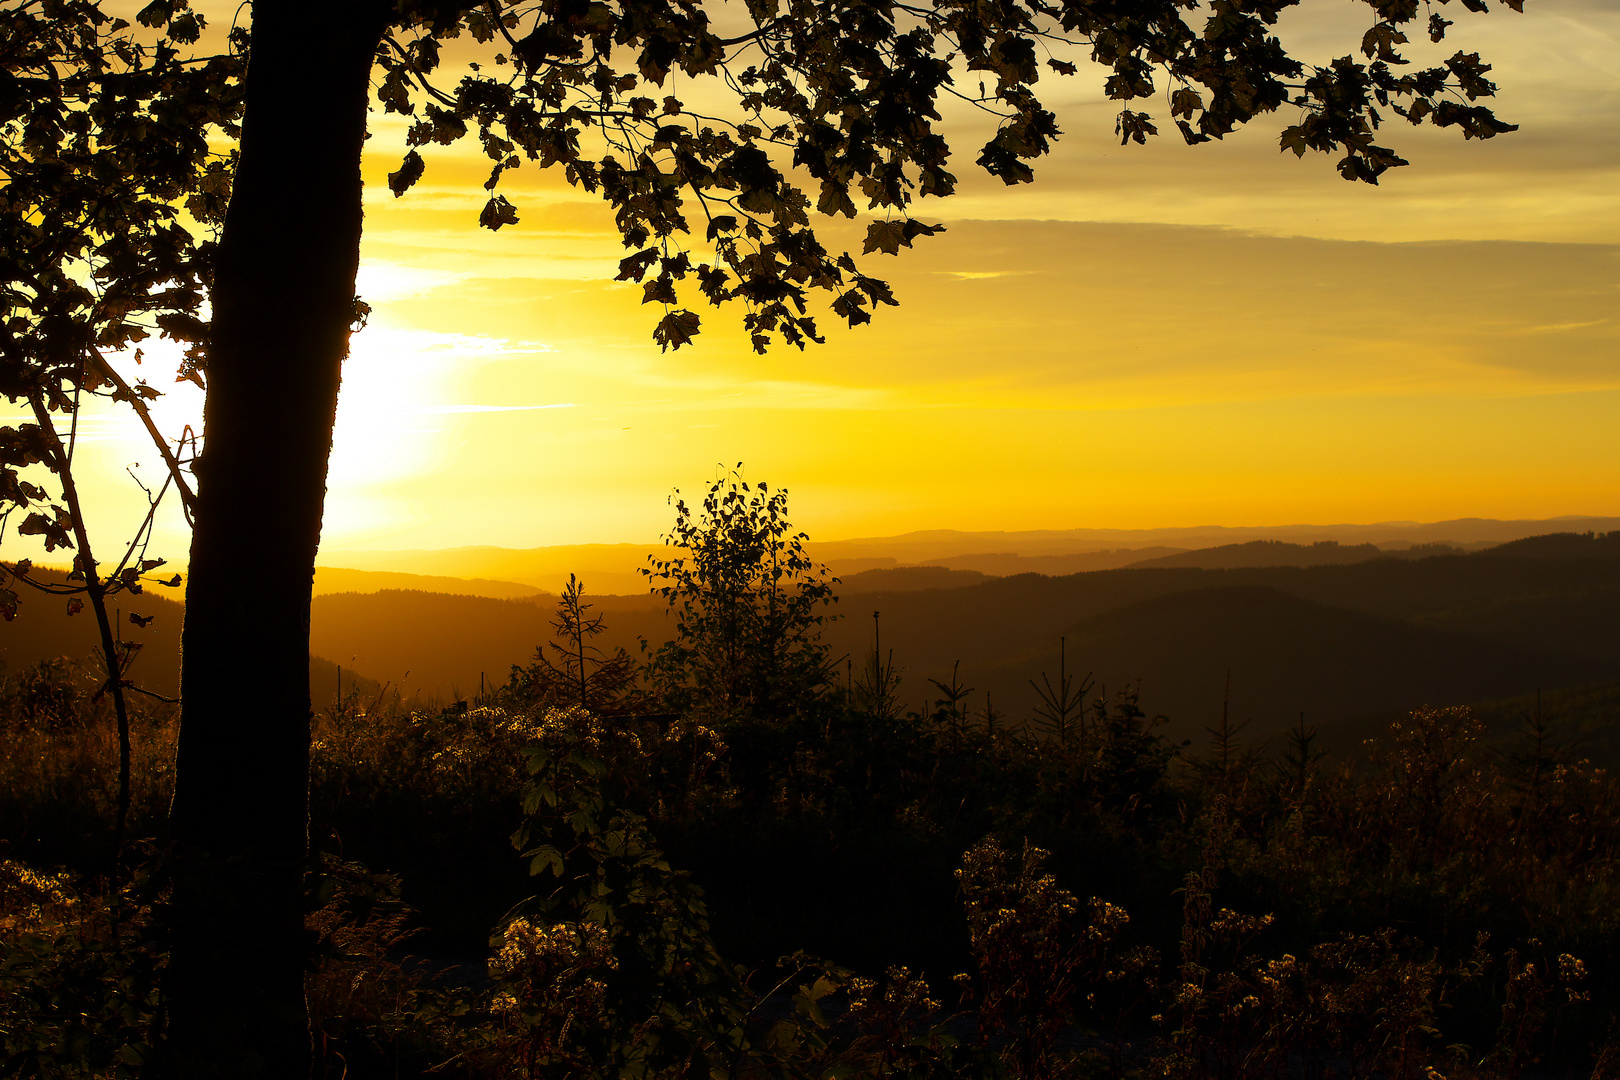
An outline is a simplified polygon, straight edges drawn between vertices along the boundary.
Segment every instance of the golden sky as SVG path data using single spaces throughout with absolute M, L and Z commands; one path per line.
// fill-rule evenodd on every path
M 473 146 L 431 153 L 422 185 L 396 201 L 383 182 L 402 152 L 401 126 L 378 115 L 365 167 L 367 220 L 359 292 L 375 307 L 346 367 L 322 550 L 330 563 L 344 550 L 653 540 L 668 525 L 670 489 L 696 490 L 725 462 L 792 491 L 795 520 L 818 540 L 932 528 L 997 529 L 1234 525 L 1620 513 L 1620 9 L 1610 0 L 1529 0 L 1525 14 L 1459 15 L 1444 49 L 1482 52 L 1502 87 L 1497 113 L 1523 129 L 1483 144 L 1400 124 L 1386 138 L 1413 163 L 1374 188 L 1340 181 L 1330 159 L 1278 154 L 1274 121 L 1198 149 L 1171 139 L 1120 149 L 1097 80 L 1069 79 L 1051 99 L 1066 135 L 1031 185 L 1009 190 L 971 166 L 984 132 L 971 117 L 950 116 L 962 193 L 918 208 L 949 231 L 896 258 L 867 256 L 865 270 L 890 280 L 902 305 L 853 332 L 821 313 L 827 344 L 754 356 L 738 334 L 739 308 L 705 309 L 696 347 L 661 354 L 649 335 L 660 311 L 640 305 L 640 286 L 612 282 L 622 251 L 605 206 L 548 174 L 518 173 L 508 191 L 523 219 L 495 235 L 476 227 L 485 170 Z M 1285 40 L 1317 61 L 1352 50 L 1366 24 L 1365 5 L 1311 0 L 1283 26 Z M 129 511 L 110 485 L 143 453 L 122 421 L 91 430 L 106 515 Z M 833 227 L 824 240 L 860 249 L 857 229 Z M 173 418 L 196 406 L 181 392 L 165 404 Z

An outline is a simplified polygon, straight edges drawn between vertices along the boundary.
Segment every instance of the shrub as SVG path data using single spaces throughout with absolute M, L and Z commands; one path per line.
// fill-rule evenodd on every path
M 645 571 L 654 592 L 665 599 L 676 616 L 676 636 L 653 655 L 648 668 L 654 687 L 671 707 L 709 722 L 742 713 L 774 718 L 801 710 L 824 693 L 830 681 L 827 646 L 820 640 L 820 628 L 830 616 L 823 610 L 834 601 L 831 575 L 804 552 L 805 534 L 792 532 L 787 517 L 787 490 L 747 482 L 733 469 L 710 484 L 697 517 L 676 492 L 676 521 L 663 543 L 686 553 L 669 559 L 652 559 Z
M 68 874 L 45 875 L 13 861 L 0 862 L 0 1075 L 49 1078 L 135 1077 L 148 1056 L 158 1017 L 158 985 L 165 957 L 151 945 L 152 913 L 149 880 L 142 878 L 119 894 L 104 898 L 86 890 Z

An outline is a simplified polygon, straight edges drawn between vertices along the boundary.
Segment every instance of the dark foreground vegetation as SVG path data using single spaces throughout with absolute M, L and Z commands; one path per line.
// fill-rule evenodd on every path
M 779 499 L 728 481 L 677 538 L 693 557 L 653 569 L 680 629 L 675 640 L 641 658 L 593 648 L 601 628 L 575 591 L 563 597 L 555 640 L 488 694 L 428 713 L 352 692 L 315 719 L 307 930 L 316 946 L 306 991 L 321 1076 L 1503 1077 L 1618 1073 L 1620 785 L 1561 742 L 1556 720 L 1530 710 L 1516 744 L 1488 746 L 1467 710 L 1423 707 L 1400 719 L 1352 762 L 1323 756 L 1306 726 L 1260 747 L 1223 722 L 1193 745 L 1171 745 L 1129 691 L 1104 699 L 1064 672 L 1045 683 L 1038 715 L 1011 718 L 967 705 L 967 687 L 940 682 L 926 713 L 896 707 L 895 674 L 878 649 L 848 678 L 819 639 L 829 583 L 788 533 Z M 50 663 L 7 675 L 0 693 L 4 746 L 0 780 L 0 1073 L 25 1076 L 141 1076 L 165 1022 L 161 941 L 170 888 L 163 849 L 176 729 L 172 707 L 150 700 L 133 717 L 130 835 L 153 838 L 114 855 L 117 737 L 90 674 Z

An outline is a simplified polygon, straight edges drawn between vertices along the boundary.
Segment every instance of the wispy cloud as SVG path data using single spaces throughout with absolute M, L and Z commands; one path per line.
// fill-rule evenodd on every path
M 1611 321 L 1606 318 L 1593 320 L 1566 322 L 1528 327 L 1524 333 L 1534 334 L 1557 333 L 1603 325 Z
M 472 414 L 564 409 L 578 408 L 577 403 L 563 403 L 520 405 L 487 405 L 473 404 L 427 405 L 413 407 L 406 411 L 425 414 Z
M 1024 271 L 934 271 L 941 276 L 946 276 L 962 280 L 981 280 L 1015 276 L 1026 276 L 1035 272 L 1026 270 Z

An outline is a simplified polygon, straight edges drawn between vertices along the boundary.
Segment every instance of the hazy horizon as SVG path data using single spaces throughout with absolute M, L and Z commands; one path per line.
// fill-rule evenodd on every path
M 1553 532 L 1620 531 L 1620 518 L 1568 517 L 1560 519 L 1505 521 L 1472 518 L 1430 523 L 1382 523 L 1370 525 L 1207 527 L 1155 530 L 1082 529 L 978 532 L 934 529 L 882 537 L 821 540 L 811 533 L 805 547 L 808 555 L 841 576 L 889 567 L 935 566 L 996 576 L 1034 572 L 1054 576 L 1129 566 L 1146 558 L 1263 540 L 1308 545 L 1325 540 L 1347 545 L 1374 544 L 1397 550 L 1405 546 L 1448 544 L 1467 550 Z M 323 551 L 316 560 L 327 580 L 317 574 L 316 592 L 402 588 L 440 588 L 427 580 L 474 579 L 496 586 L 515 583 L 559 592 L 572 574 L 578 576 L 587 592 L 598 595 L 644 595 L 650 585 L 641 570 L 662 545 L 654 543 L 547 545 L 525 548 L 477 545 L 430 549 Z M 404 580 L 338 584 L 334 579 L 349 571 L 382 575 L 420 575 L 422 584 Z M 503 588 L 485 589 L 485 595 L 504 595 Z
M 810 536 L 813 546 L 888 541 L 928 537 L 1046 537 L 1091 542 L 1145 543 L 1181 533 L 1194 539 L 1225 534 L 1268 534 L 1264 538 L 1289 539 L 1301 533 L 1420 530 L 1429 532 L 1441 526 L 1482 524 L 1491 536 L 1516 539 L 1526 534 L 1518 526 L 1570 525 L 1574 531 L 1607 531 L 1620 528 L 1620 516 L 1575 513 L 1533 518 L 1496 518 L 1474 515 L 1439 520 L 1395 519 L 1355 522 L 1286 522 L 1263 524 L 1224 524 L 1205 522 L 1189 525 L 1145 526 L 1084 526 L 1025 529 L 978 529 L 925 526 L 897 533 L 826 537 Z M 348 554 L 438 552 L 495 548 L 506 550 L 531 550 L 549 548 L 638 547 L 662 545 L 658 537 L 639 539 L 588 540 L 527 546 L 455 543 L 437 547 L 322 547 L 319 558 Z M 1461 529 L 1455 540 L 1472 543 L 1477 529 Z M 1493 526 L 1511 526 L 1506 530 L 1495 530 Z M 796 523 L 795 530 L 808 531 Z

